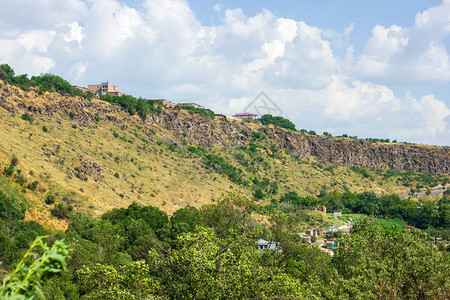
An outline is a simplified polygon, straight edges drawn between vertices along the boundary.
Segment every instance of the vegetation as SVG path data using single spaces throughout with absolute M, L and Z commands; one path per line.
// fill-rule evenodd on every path
M 76 88 L 72 88 L 69 82 L 68 82 L 59 76 L 47 73 L 48 74 L 42 74 L 38 76 L 32 76 L 30 80 L 26 74 L 15 76 L 14 70 L 10 66 L 6 64 L 2 64 L 0 67 L 0 79 L 1 79 L 8 83 L 19 87 L 25 90 L 29 90 L 32 88 L 37 87 L 41 93 L 47 91 L 65 93 L 67 94 L 79 96 L 87 99 L 91 99 L 93 95 L 92 92 L 84 92 Z
M 200 115 L 204 117 L 215 118 L 215 114 L 212 110 L 203 108 L 199 108 L 191 106 L 177 106 L 178 109 L 181 109 L 189 111 Z
M 295 220 L 288 214 L 274 212 L 271 217 L 274 225 L 270 227 L 262 226 L 251 217 L 257 207 L 252 202 L 236 194 L 229 194 L 218 201 L 216 205 L 207 205 L 199 209 L 189 206 L 178 210 L 170 218 L 156 207 L 133 204 L 126 208 L 112 210 L 97 220 L 84 213 L 70 213 L 69 227 L 65 233 L 59 233 L 59 238 L 64 237 L 65 243 L 57 240 L 50 249 L 38 238 L 31 247 L 41 246 L 41 254 L 34 263 L 26 264 L 27 259 L 9 261 L 4 267 L 12 269 L 11 276 L 4 277 L 3 295 L 10 295 L 16 291 L 28 295 L 43 295 L 49 299 L 77 299 L 81 298 L 98 299 L 136 299 L 149 298 L 172 299 L 193 299 L 229 298 L 250 299 L 261 298 L 302 299 L 306 298 L 333 299 L 385 298 L 394 293 L 401 299 L 431 299 L 446 298 L 449 292 L 449 283 L 450 252 L 440 250 L 424 240 L 420 231 L 403 230 L 396 227 L 384 227 L 373 218 L 362 218 L 354 227 L 352 235 L 333 234 L 332 238 L 339 239 L 341 244 L 333 257 L 320 251 L 318 247 L 304 244 L 292 229 Z M 257 238 L 278 241 L 283 251 L 271 250 L 260 251 L 256 248 Z M 0 255 L 8 253 L 2 247 Z M 68 258 L 68 248 L 74 249 Z M 61 274 L 52 277 L 48 272 Z M 13 234 L 22 233 L 29 229 L 24 229 Z M 17 279 L 26 277 L 26 281 Z M 29 256 L 29 249 L 24 256 Z
M 31 105 L 17 107 L 17 115 L 0 108 L 2 148 L 0 152 L 0 258 L 4 297 L 18 290 L 10 287 L 30 282 L 18 292 L 37 297 L 42 294 L 49 299 L 215 299 L 219 298 L 248 299 L 449 299 L 449 249 L 440 239 L 450 240 L 450 190 L 442 196 L 431 193 L 434 188 L 443 189 L 449 181 L 448 175 L 329 165 L 296 157 L 270 139 L 266 129 L 256 124 L 239 123 L 237 135 L 246 135 L 247 140 L 234 147 L 219 146 L 205 147 L 190 145 L 192 135 L 177 129 L 168 129 L 166 124 L 145 124 L 130 117 L 127 123 L 106 122 L 111 116 L 95 111 L 90 114 L 91 123 L 87 126 L 76 118 L 53 118 L 45 114 L 35 115 Z M 146 117 L 161 110 L 161 103 L 127 96 L 111 97 L 104 98 L 130 113 Z M 350 236 L 339 231 L 311 238 L 315 245 L 309 245 L 297 235 L 309 228 L 356 223 Z M 52 272 L 35 271 L 24 281 L 31 266 L 44 266 L 43 259 L 62 238 L 70 253 L 60 251 L 59 262 L 52 262 Z M 277 242 L 282 251 L 258 251 L 256 241 L 260 238 Z M 341 242 L 333 256 L 320 252 L 324 237 Z M 404 200 L 395 194 L 409 193 L 419 191 L 430 191 L 429 195 Z M 316 210 L 323 205 L 329 211 L 342 210 L 343 216 L 337 218 Z M 36 237 L 49 235 L 47 242 L 34 242 Z M 12 72 L 6 68 L 0 68 L 5 79 Z M 422 230 L 401 230 L 407 225 L 413 225 Z M 55 81 L 49 89 L 65 89 Z M 272 122 L 288 123 L 273 116 Z M 5 282 L 10 274 L 16 274 L 14 279 Z M 207 112 L 191 110 L 200 114 Z
M 269 114 L 264 114 L 266 115 L 262 115 L 260 119 L 259 119 L 262 125 L 265 125 L 272 124 L 279 127 L 285 128 L 289 130 L 296 131 L 295 124 L 293 123 L 289 120 L 283 117 L 279 116 L 273 116 Z
M 66 260 L 69 256 L 69 249 L 62 239 L 54 242 L 50 249 L 45 242 L 48 237 L 42 236 L 36 238 L 30 247 L 11 274 L 4 276 L 3 284 L 0 288 L 0 296 L 4 299 L 32 299 L 36 295 L 41 298 L 45 298 L 42 289 L 42 284 L 53 275 L 62 272 L 66 270 Z M 28 260 L 33 256 L 31 252 L 36 249 L 38 252 L 39 256 L 34 255 L 31 261 L 27 267 Z

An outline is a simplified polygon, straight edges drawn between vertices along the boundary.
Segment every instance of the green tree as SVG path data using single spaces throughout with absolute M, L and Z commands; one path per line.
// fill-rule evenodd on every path
M 4 80 L 7 83 L 11 83 L 13 78 L 14 78 L 15 73 L 13 69 L 7 64 L 1 64 L 0 67 L 0 79 Z
M 332 260 L 333 265 L 342 277 L 341 292 L 346 297 L 354 299 L 360 298 L 369 299 L 378 299 L 393 296 L 408 299 L 445 299 L 450 293 L 450 263 L 449 256 L 438 251 L 433 245 L 421 240 L 419 232 L 412 232 L 393 227 L 389 228 L 381 225 L 373 218 L 364 218 L 354 226 L 352 235 L 344 237 L 341 245 Z
M 4 192 L 0 190 L 0 219 L 9 220 L 21 220 L 25 217 L 26 205 L 25 201 L 21 199 L 16 199 L 12 197 L 8 197 Z
M 144 261 L 140 260 L 131 263 L 130 265 L 122 266 L 116 269 L 113 266 L 97 264 L 92 267 L 82 267 L 77 273 L 81 283 L 81 289 L 86 298 L 91 299 L 153 299 L 160 289 L 159 282 L 150 276 L 150 271 L 149 267 Z
M 295 124 L 293 123 L 289 120 L 280 116 L 273 116 L 269 114 L 264 114 L 266 115 L 262 115 L 260 119 L 259 119 L 262 125 L 265 125 L 272 124 L 279 127 L 285 128 L 289 130 L 296 131 Z
M 280 299 L 299 299 L 307 293 L 299 280 L 284 273 L 280 265 L 269 263 L 263 252 L 256 249 L 255 238 L 252 234 L 235 235 L 225 239 L 218 239 L 211 228 L 200 228 L 194 233 L 188 233 L 179 235 L 177 249 L 172 249 L 165 255 L 158 254 L 154 251 L 150 252 L 149 263 L 155 275 L 160 278 L 162 287 L 160 295 L 166 297 L 174 299 L 218 299 L 222 298 L 235 299 L 263 299 L 267 298 Z M 273 250 L 277 254 L 277 250 Z

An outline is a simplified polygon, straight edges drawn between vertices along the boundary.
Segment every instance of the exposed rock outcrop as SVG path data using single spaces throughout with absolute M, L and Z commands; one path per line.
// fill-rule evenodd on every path
M 221 146 L 226 147 L 233 147 L 250 143 L 253 131 L 261 131 L 278 149 L 285 149 L 293 155 L 304 159 L 313 158 L 325 164 L 348 166 L 356 166 L 374 168 L 390 168 L 398 170 L 449 174 L 450 158 L 450 148 L 424 145 L 393 143 L 372 143 L 367 141 L 348 138 L 330 138 L 318 135 L 316 136 L 295 132 L 272 126 L 264 126 L 254 123 L 241 122 L 228 120 L 224 118 L 214 118 L 204 117 L 188 111 L 171 108 L 162 110 L 159 114 L 149 115 L 145 121 L 141 120 L 138 116 L 131 116 L 119 107 L 96 99 L 90 101 L 81 99 L 76 97 L 47 92 L 42 95 L 34 91 L 25 92 L 16 87 L 5 84 L 0 80 L 0 107 L 14 114 L 29 112 L 36 115 L 54 116 L 56 115 L 67 116 L 82 126 L 97 126 L 98 122 L 113 122 L 123 127 L 134 122 L 139 123 L 143 133 L 148 136 L 153 136 L 150 132 L 156 132 L 160 136 L 165 136 L 173 141 L 181 142 L 185 141 L 189 144 L 205 147 Z M 99 166 L 91 164 L 86 164 L 86 172 L 96 180 L 101 179 Z M 88 170 L 98 170 L 92 172 Z

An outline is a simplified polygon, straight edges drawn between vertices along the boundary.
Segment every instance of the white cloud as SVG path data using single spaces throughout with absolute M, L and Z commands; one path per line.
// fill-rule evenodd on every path
M 216 3 L 213 8 L 215 12 L 216 11 L 219 12 L 223 9 L 224 5 L 219 3 Z
M 388 28 L 378 25 L 373 28 L 372 35 L 367 42 L 363 53 L 358 59 L 353 68 L 355 74 L 368 80 L 372 80 L 382 83 L 421 84 L 425 85 L 442 84 L 450 82 L 450 57 L 445 46 L 445 40 L 450 34 L 450 0 L 444 0 L 442 4 L 431 8 L 416 15 L 415 25 L 409 28 L 403 28 L 394 24 Z
M 65 35 L 64 36 L 63 38 L 65 42 L 77 41 L 80 46 L 84 37 L 83 32 L 83 27 L 78 24 L 79 23 L 75 21 L 67 25 L 70 29 L 69 33 Z
M 22 47 L 23 45 L 24 50 L 28 52 L 35 51 L 43 53 L 48 52 L 48 47 L 52 41 L 55 35 L 56 31 L 50 31 L 35 30 L 26 32 L 20 35 L 17 41 Z
M 298 127 L 364 136 L 397 138 L 436 143 L 446 143 L 442 137 L 450 136 L 448 126 L 449 110 L 444 102 L 431 95 L 416 98 L 410 95 L 403 98 L 397 97 L 387 83 L 400 83 L 412 86 L 417 83 L 444 84 L 450 82 L 450 64 L 445 42 L 450 32 L 450 0 L 417 15 L 414 26 L 407 28 L 395 25 L 387 27 L 376 25 L 361 54 L 350 43 L 349 36 L 356 30 L 353 22 L 341 32 L 334 29 L 323 29 L 298 20 L 277 17 L 272 11 L 264 10 L 252 16 L 247 16 L 242 9 L 227 9 L 221 4 L 215 4 L 214 10 L 222 19 L 219 25 L 209 26 L 201 24 L 186 0 L 145 0 L 140 11 L 115 0 L 90 0 L 46 1 L 3 0 L 0 15 L 0 61 L 9 63 L 20 73 L 54 72 L 74 83 L 84 85 L 109 79 L 125 92 L 144 97 L 163 97 L 175 100 L 191 100 L 226 113 L 233 113 L 244 108 L 262 90 L 272 97 L 289 118 L 296 122 Z M 342 49 L 342 58 L 332 51 Z
M 16 73 L 20 74 L 24 73 L 33 74 L 45 73 L 55 66 L 54 60 L 48 56 L 48 48 L 52 41 L 55 35 L 55 31 L 34 30 L 32 31 L 25 32 L 14 39 L 0 39 L 0 61 L 7 62 L 14 66 Z

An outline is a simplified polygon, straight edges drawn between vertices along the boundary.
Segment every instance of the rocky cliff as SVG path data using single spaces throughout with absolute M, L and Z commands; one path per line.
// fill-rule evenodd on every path
M 102 122 L 112 122 L 122 126 L 128 123 L 138 123 L 144 134 L 151 135 L 154 131 L 157 136 L 179 143 L 184 141 L 191 145 L 207 147 L 219 146 L 230 147 L 249 144 L 252 140 L 252 132 L 257 131 L 261 132 L 270 143 L 281 149 L 285 149 L 293 155 L 305 159 L 312 158 L 327 165 L 356 166 L 374 168 L 389 168 L 400 170 L 448 174 L 450 162 L 450 148 L 444 147 L 397 143 L 372 143 L 367 141 L 348 138 L 330 138 L 318 135 L 314 136 L 298 132 L 294 132 L 272 126 L 263 126 L 257 123 L 241 122 L 220 117 L 213 118 L 203 117 L 191 112 L 169 108 L 163 109 L 161 113 L 148 116 L 145 121 L 136 116 L 131 116 L 119 107 L 96 99 L 90 101 L 71 96 L 67 96 L 56 93 L 40 93 L 33 91 L 24 92 L 18 88 L 8 85 L 0 81 L 0 106 L 13 114 L 21 114 L 26 112 L 37 116 L 42 115 L 64 117 L 68 117 L 82 126 L 101 126 Z

